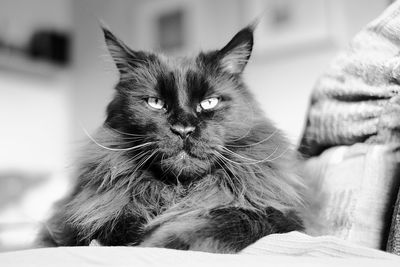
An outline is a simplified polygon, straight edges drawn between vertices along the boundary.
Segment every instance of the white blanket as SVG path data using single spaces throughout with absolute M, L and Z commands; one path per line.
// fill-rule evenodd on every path
M 309 267 L 316 266 L 383 266 L 388 267 L 393 266 L 400 267 L 400 257 L 380 251 L 359 246 L 334 237 L 312 237 L 296 232 L 285 234 L 276 234 L 265 237 L 236 255 L 226 254 L 217 254 L 156 248 L 120 247 L 68 247 L 36 249 L 4 253 L 0 253 L 0 266 L 4 267 L 13 266 L 67 267 L 72 266 L 108 266 L 112 267 L 127 266 L 170 266 L 177 267 L 182 266 L 186 267 L 197 266 L 253 266 L 291 266 L 296 267 L 305 266 Z

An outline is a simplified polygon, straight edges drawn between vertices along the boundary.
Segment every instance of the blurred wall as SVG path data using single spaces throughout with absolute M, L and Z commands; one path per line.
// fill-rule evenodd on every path
M 2 57 L 5 52 L 1 51 L 0 64 L 0 123 L 1 127 L 0 144 L 0 169 L 52 170 L 64 168 L 67 151 L 66 144 L 69 138 L 70 126 L 69 128 L 70 110 L 69 94 L 72 84 L 72 77 L 68 68 L 58 71 L 49 70 L 53 67 L 44 64 L 21 60 L 12 65 L 10 58 Z M 31 32 L 37 29 L 46 28 L 61 30 L 70 30 L 72 22 L 71 1 L 67 0 L 38 0 L 34 1 L 18 0 L 2 0 L 0 4 L 0 39 L 5 38 L 11 43 L 22 46 L 27 43 Z M 31 73 L 25 65 L 35 69 Z M 10 64 L 16 69 L 10 69 Z
M 69 143 L 72 136 L 70 127 L 71 109 L 70 95 L 73 76 L 69 67 L 60 68 L 47 63 L 30 60 L 20 53 L 12 54 L 1 46 L 0 53 L 0 233 L 0 251 L 25 248 L 34 240 L 38 224 L 45 217 L 54 201 L 62 196 L 65 191 L 67 176 L 66 171 L 69 152 Z M 8 42 L 13 45 L 24 48 L 29 40 L 33 31 L 43 28 L 57 30 L 70 31 L 72 23 L 72 6 L 70 0 L 37 0 L 33 1 L 19 0 L 0 0 L 0 42 Z
M 74 136 L 73 142 L 78 142 L 84 138 L 82 127 L 86 128 L 89 132 L 100 126 L 104 119 L 106 105 L 110 101 L 113 91 L 113 87 L 116 82 L 118 77 L 111 58 L 106 50 L 100 25 L 100 20 L 111 26 L 116 35 L 129 39 L 133 32 L 133 26 L 131 22 L 132 14 L 137 1 L 123 0 L 110 1 L 106 0 L 98 0 L 94 1 L 90 0 L 73 0 L 73 7 L 74 39 L 74 65 L 73 69 L 74 77 L 74 84 L 72 95 L 73 115 L 75 119 L 72 124 Z
M 71 24 L 71 0 L 37 0 L 33 1 L 19 0 L 1 0 L 0 5 L 0 34 L 7 32 L 9 33 L 7 37 L 12 41 L 26 41 L 27 33 L 30 33 L 32 30 L 43 27 L 48 28 L 63 29 L 68 28 Z

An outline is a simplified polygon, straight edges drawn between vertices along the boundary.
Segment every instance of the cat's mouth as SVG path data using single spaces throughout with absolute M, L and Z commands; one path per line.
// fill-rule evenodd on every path
M 192 164 L 195 162 L 199 161 L 203 161 L 203 159 L 192 153 L 188 150 L 184 149 L 182 150 L 173 156 L 171 157 L 175 162 L 176 165 L 183 165 L 181 164 L 188 165 Z

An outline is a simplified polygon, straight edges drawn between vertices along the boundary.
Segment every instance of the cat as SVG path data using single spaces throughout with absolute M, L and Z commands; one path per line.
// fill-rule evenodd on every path
M 106 119 L 84 151 L 78 167 L 77 179 L 71 193 L 56 206 L 56 211 L 47 223 L 40 236 L 40 242 L 47 246 L 73 246 L 88 245 L 94 240 L 104 246 L 126 246 L 159 247 L 220 253 L 236 253 L 266 235 L 304 229 L 299 213 L 303 204 L 302 188 L 303 184 L 296 167 L 298 156 L 284 136 L 264 114 L 244 82 L 242 75 L 252 53 L 254 40 L 254 26 L 247 26 L 239 31 L 222 49 L 200 53 L 194 57 L 171 58 L 157 53 L 131 50 L 107 28 L 103 27 L 105 42 L 119 72 L 119 80 L 115 87 L 114 96 L 108 106 Z

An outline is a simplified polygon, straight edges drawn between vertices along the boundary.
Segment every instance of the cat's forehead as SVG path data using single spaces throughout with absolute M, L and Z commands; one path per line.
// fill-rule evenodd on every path
M 200 70 L 196 60 L 196 58 L 190 57 L 169 57 L 162 54 L 158 55 L 158 57 L 159 62 L 160 60 L 160 65 L 164 66 L 164 71 L 168 72 L 173 73 L 177 76 L 183 76 L 188 72 L 199 72 Z
M 200 98 L 206 94 L 211 92 L 212 88 L 209 81 L 210 77 L 207 76 L 207 72 L 199 64 L 196 58 L 182 57 L 172 58 L 161 55 L 159 59 L 162 66 L 162 72 L 158 73 L 156 89 L 165 96 L 178 98 L 182 102 L 186 102 L 190 99 L 195 98 Z

